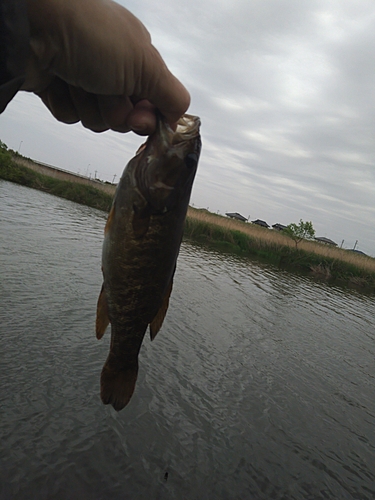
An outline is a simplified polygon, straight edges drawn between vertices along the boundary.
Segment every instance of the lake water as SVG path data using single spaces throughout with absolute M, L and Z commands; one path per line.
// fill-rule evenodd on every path
M 99 395 L 99 375 L 108 351 L 109 335 L 97 342 L 94 331 L 96 301 L 101 285 L 100 259 L 105 213 L 20 186 L 0 181 L 0 377 L 0 499 L 312 499 L 375 499 L 375 313 L 374 299 L 233 257 L 205 251 L 188 244 L 182 245 L 170 307 L 165 322 L 154 343 L 147 336 L 141 349 L 139 379 L 131 403 L 119 413 L 101 403 Z

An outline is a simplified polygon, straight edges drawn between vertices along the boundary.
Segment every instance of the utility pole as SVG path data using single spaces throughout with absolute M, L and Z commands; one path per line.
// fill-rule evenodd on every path
M 115 179 L 117 175 L 115 174 L 114 174 L 112 182 L 113 185 L 115 180 Z
M 19 153 L 20 150 L 23 142 L 21 139 L 17 153 Z
M 96 171 L 95 169 L 94 179 L 96 180 L 97 169 Z
M 357 239 L 354 245 L 353 249 L 354 251 L 357 245 L 358 241 Z

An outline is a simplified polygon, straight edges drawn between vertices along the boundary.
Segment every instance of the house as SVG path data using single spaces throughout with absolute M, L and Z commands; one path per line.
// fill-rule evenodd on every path
M 272 225 L 272 228 L 275 230 L 282 231 L 286 229 L 288 227 L 279 223 L 275 223 L 277 224 Z
M 322 243 L 325 243 L 330 245 L 337 246 L 337 243 L 327 238 L 323 237 L 317 237 L 313 238 L 317 241 L 318 241 Z
M 266 222 L 258 219 L 254 221 L 250 221 L 254 224 L 256 224 L 263 227 L 268 228 L 270 227 Z
M 236 212 L 237 213 L 226 213 L 225 215 L 231 218 L 232 218 L 245 222 L 247 222 L 248 219 L 247 219 L 243 216 L 240 214 Z

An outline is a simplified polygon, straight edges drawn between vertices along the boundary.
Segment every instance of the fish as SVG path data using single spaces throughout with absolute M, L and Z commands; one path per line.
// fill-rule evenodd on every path
M 185 114 L 178 122 L 175 132 L 161 117 L 158 117 L 156 130 L 139 149 L 127 165 L 118 184 L 105 227 L 102 251 L 102 263 L 103 283 L 97 304 L 96 323 L 96 338 L 101 339 L 110 323 L 111 327 L 110 350 L 102 370 L 100 380 L 100 394 L 103 404 L 111 404 L 116 411 L 122 410 L 129 402 L 134 392 L 138 373 L 138 357 L 145 334 L 149 326 L 150 338 L 154 340 L 162 325 L 168 308 L 178 256 L 182 239 L 184 224 L 201 149 L 200 118 Z

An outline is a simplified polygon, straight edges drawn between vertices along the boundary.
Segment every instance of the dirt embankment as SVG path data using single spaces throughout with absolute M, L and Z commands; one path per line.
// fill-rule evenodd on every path
M 104 183 L 98 180 L 92 179 L 51 166 L 15 155 L 12 158 L 14 163 L 26 167 L 44 175 L 57 179 L 91 186 L 108 194 L 114 195 L 116 187 L 115 185 Z

